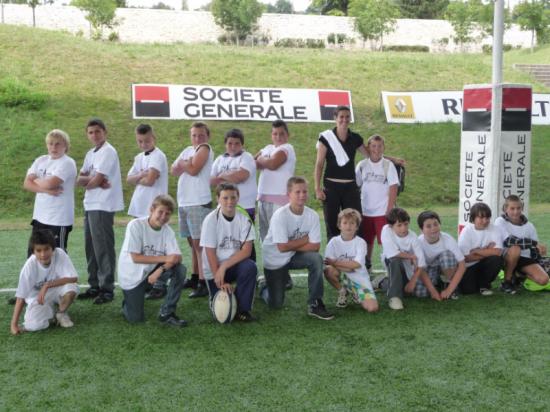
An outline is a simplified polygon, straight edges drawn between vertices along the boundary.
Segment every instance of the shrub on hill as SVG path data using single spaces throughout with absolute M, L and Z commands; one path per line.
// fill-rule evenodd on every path
M 16 79 L 10 77 L 0 80 L 0 105 L 7 107 L 14 107 L 19 106 L 28 110 L 38 110 L 42 108 L 46 102 L 47 98 L 45 94 L 32 91 L 25 85 Z

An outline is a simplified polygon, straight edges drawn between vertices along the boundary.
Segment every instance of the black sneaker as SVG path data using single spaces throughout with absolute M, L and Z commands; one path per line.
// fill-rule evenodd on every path
M 324 320 L 330 320 L 334 318 L 334 315 L 327 311 L 324 304 L 321 299 L 317 299 L 317 301 L 313 304 L 309 305 L 308 311 L 308 315 L 314 317 Z
M 167 292 L 166 288 L 152 288 L 147 294 L 146 292 L 145 299 L 148 300 L 154 300 L 161 299 L 165 296 Z
M 199 282 L 198 286 L 189 294 L 189 298 L 194 299 L 192 298 L 197 298 L 209 296 L 209 293 L 206 284 L 202 282 Z
M 113 292 L 105 291 L 101 291 L 98 296 L 94 299 L 93 303 L 99 305 L 99 304 L 103 304 L 111 302 L 114 300 L 114 294 Z
M 287 291 L 292 289 L 294 284 L 292 278 L 289 276 L 285 285 L 285 290 L 287 290 Z
M 162 323 L 170 326 L 179 327 L 185 327 L 189 324 L 186 320 L 180 319 L 174 314 L 176 313 L 171 313 L 167 315 L 159 315 L 158 320 Z
M 365 260 L 365 265 L 367 270 L 370 271 L 372 267 L 372 264 L 371 259 L 370 259 L 366 257 Z
M 199 283 L 198 275 L 193 275 L 189 278 L 186 278 L 183 284 L 183 289 L 196 289 Z
M 502 282 L 500 286 L 500 290 L 505 293 L 513 295 L 514 294 L 516 294 L 516 290 L 513 285 L 512 282 L 505 281 L 503 282 Z
M 236 314 L 235 319 L 237 321 L 243 322 L 247 323 L 257 321 L 257 318 L 254 316 L 248 311 L 244 311 Z
M 91 288 L 91 286 L 86 292 L 82 293 L 79 294 L 77 298 L 79 300 L 84 300 L 93 299 L 97 298 L 100 294 L 100 290 L 95 288 Z

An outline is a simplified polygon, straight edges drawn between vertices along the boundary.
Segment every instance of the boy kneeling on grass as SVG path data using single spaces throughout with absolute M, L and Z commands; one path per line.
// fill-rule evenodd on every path
M 441 301 L 441 296 L 435 288 L 426 272 L 426 264 L 424 254 L 417 236 L 409 230 L 410 216 L 403 208 L 392 208 L 387 216 L 388 224 L 383 227 L 382 234 L 383 259 L 388 270 L 389 282 L 388 290 L 389 308 L 396 310 L 404 309 L 402 301 L 404 292 L 419 297 L 425 297 L 429 294 L 433 300 Z
M 441 223 L 439 215 L 435 212 L 431 211 L 424 211 L 418 215 L 417 222 L 422 233 L 418 238 L 425 256 L 427 265 L 426 271 L 433 284 L 442 284 L 442 290 L 440 293 L 441 299 L 457 299 L 456 290 L 465 272 L 465 258 L 459 248 L 456 240 L 448 234 L 441 231 Z
M 64 328 L 72 327 L 73 323 L 67 314 L 67 310 L 74 300 L 78 292 L 77 280 L 78 276 L 75 268 L 68 255 L 61 249 L 56 247 L 56 243 L 53 234 L 48 230 L 41 230 L 32 233 L 29 242 L 29 247 L 32 251 L 32 255 L 28 258 L 21 271 L 18 287 L 16 293 L 16 301 L 10 327 L 13 335 L 19 334 L 25 331 L 36 331 L 48 328 L 54 317 L 59 325 Z M 23 326 L 19 326 L 19 319 L 25 303 L 27 304 Z M 54 307 L 55 303 L 59 306 L 56 314 Z
M 339 213 L 337 223 L 340 235 L 332 238 L 327 245 L 325 252 L 325 261 L 326 267 L 324 272 L 327 281 L 339 291 L 336 306 L 342 308 L 347 306 L 347 300 L 348 292 L 353 294 L 354 300 L 360 303 L 364 309 L 370 312 L 378 311 L 378 303 L 370 281 L 369 274 L 365 265 L 365 257 L 367 250 L 367 243 L 356 235 L 361 222 L 361 216 L 359 212 L 350 208 L 346 208 Z M 344 274 L 345 287 L 340 281 L 340 272 Z
M 180 250 L 174 233 L 168 224 L 175 207 L 175 201 L 168 195 L 159 195 L 153 200 L 148 217 L 133 219 L 127 226 L 125 236 L 118 263 L 119 284 L 123 291 L 123 314 L 128 321 L 132 323 L 145 321 L 144 310 L 144 301 L 147 290 L 159 280 L 169 283 L 164 303 L 160 306 L 159 321 L 170 326 L 181 327 L 187 326 L 187 322 L 177 317 L 175 313 L 184 283 L 186 270 L 185 266 L 181 264 L 182 259 Z

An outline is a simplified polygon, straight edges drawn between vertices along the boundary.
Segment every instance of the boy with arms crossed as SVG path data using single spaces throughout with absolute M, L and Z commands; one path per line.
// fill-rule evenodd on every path
M 72 327 L 73 323 L 66 312 L 78 292 L 77 281 L 78 275 L 69 257 L 61 248 L 57 248 L 53 235 L 50 231 L 45 230 L 32 233 L 29 243 L 32 253 L 21 270 L 18 287 L 16 293 L 16 301 L 10 327 L 11 333 L 16 335 L 26 331 L 35 331 L 47 328 L 54 316 L 60 326 L 65 328 Z M 23 327 L 19 326 L 19 319 L 25 303 L 27 304 Z M 54 309 L 56 303 L 59 307 L 56 314 Z
M 389 308 L 401 311 L 404 307 L 402 301 L 404 293 L 413 294 L 418 297 L 425 297 L 429 294 L 433 300 L 441 301 L 440 295 L 432 283 L 425 270 L 426 264 L 422 248 L 416 235 L 409 230 L 410 216 L 403 208 L 392 208 L 387 216 L 388 224 L 383 227 L 381 235 L 384 261 L 388 270 L 389 284 L 388 288 Z
M 113 227 L 115 211 L 124 210 L 120 167 L 118 155 L 114 147 L 107 142 L 107 130 L 103 121 L 96 118 L 90 120 L 86 127 L 87 137 L 94 147 L 87 152 L 84 162 L 77 180 L 77 184 L 85 188 L 84 205 L 85 213 L 84 222 L 85 248 L 87 263 L 89 289 L 84 293 L 79 295 L 78 299 L 93 299 L 94 304 L 102 304 L 110 302 L 114 299 L 114 285 L 116 261 L 115 242 Z
M 168 194 L 168 166 L 166 156 L 156 145 L 156 137 L 151 126 L 147 124 L 140 124 L 135 131 L 137 144 L 142 152 L 135 156 L 133 165 L 128 173 L 127 182 L 135 187 L 128 211 L 128 214 L 137 218 L 146 217 L 149 215 L 151 205 L 156 196 Z M 146 299 L 159 299 L 166 295 L 166 286 L 162 281 L 158 281 L 148 293 Z
M 357 165 L 355 170 L 356 174 L 356 183 L 361 189 L 362 220 L 361 229 L 361 235 L 368 245 L 366 260 L 367 269 L 371 268 L 371 259 L 374 246 L 374 239 L 377 238 L 379 244 L 381 244 L 381 232 L 384 225 L 387 224 L 386 215 L 395 205 L 399 183 L 397 172 L 393 162 L 383 157 L 385 147 L 383 138 L 378 135 L 372 135 L 367 142 L 367 148 L 369 157 L 360 161 Z
M 336 306 L 342 308 L 347 306 L 347 298 L 348 292 L 352 293 L 355 300 L 368 312 L 378 312 L 378 303 L 364 261 L 367 245 L 363 239 L 357 236 L 361 221 L 361 214 L 354 209 L 346 208 L 339 213 L 337 222 L 340 235 L 333 237 L 327 245 L 325 252 L 325 276 L 331 285 L 338 289 L 338 300 Z M 340 278 L 341 271 L 344 275 L 345 286 L 341 285 Z
M 263 243 L 263 254 L 266 285 L 259 291 L 262 297 L 271 308 L 281 308 L 283 304 L 285 295 L 285 286 L 290 269 L 308 269 L 308 285 L 309 289 L 308 308 L 308 315 L 322 320 L 331 320 L 334 316 L 327 311 L 322 300 L 323 294 L 323 259 L 319 252 L 321 240 L 319 217 L 316 212 L 305 205 L 308 198 L 308 189 L 306 180 L 301 177 L 291 177 L 287 184 L 287 192 L 290 203 L 276 210 L 272 217 L 267 235 Z
M 187 322 L 177 317 L 175 313 L 185 278 L 186 269 L 181 263 L 181 253 L 174 233 L 168 224 L 175 207 L 175 201 L 168 195 L 159 195 L 153 200 L 148 217 L 134 219 L 128 224 L 118 263 L 119 282 L 124 294 L 123 313 L 126 319 L 132 323 L 144 321 L 144 300 L 146 291 L 149 285 L 161 280 L 165 283 L 170 280 L 165 301 L 159 312 L 159 321 L 171 326 L 182 327 L 187 326 Z
M 206 124 L 201 122 L 194 122 L 190 130 L 191 145 L 185 148 L 171 166 L 171 174 L 179 178 L 177 194 L 180 236 L 187 239 L 191 249 L 193 274 L 189 280 L 185 282 L 184 287 L 194 289 L 188 297 L 193 298 L 208 296 L 208 290 L 204 279 L 201 259 L 200 242 L 201 227 L 205 217 L 212 211 L 212 201 L 209 180 L 213 162 L 213 151 L 208 143 L 210 132 Z
M 417 222 L 422 233 L 418 238 L 425 256 L 427 266 L 426 270 L 433 284 L 443 283 L 444 288 L 440 293 L 441 299 L 457 299 L 458 297 L 455 292 L 465 272 L 465 263 L 464 256 L 458 247 L 456 240 L 448 234 L 441 231 L 441 223 L 439 215 L 435 212 L 431 211 L 424 211 L 418 215 Z
M 234 293 L 230 282 L 236 282 L 236 288 L 235 293 L 238 305 L 237 312 L 235 319 L 244 322 L 250 322 L 255 320 L 251 312 L 256 283 L 257 269 L 255 262 L 250 259 L 255 235 L 253 223 L 249 216 L 244 213 L 238 211 L 239 189 L 231 183 L 222 183 L 216 188 L 218 207 L 207 216 L 202 224 L 201 238 L 202 256 L 205 276 L 211 300 L 218 290 L 222 289 L 229 293 Z

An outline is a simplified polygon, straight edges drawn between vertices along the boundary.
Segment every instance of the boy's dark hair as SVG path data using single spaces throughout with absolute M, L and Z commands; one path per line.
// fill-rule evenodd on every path
M 216 196 L 218 197 L 220 196 L 222 191 L 236 191 L 238 195 L 240 195 L 238 187 L 235 184 L 231 183 L 220 183 L 216 188 Z
M 333 113 L 334 117 L 337 117 L 339 113 L 339 112 L 343 111 L 347 111 L 351 113 L 351 111 L 349 107 L 344 105 L 340 105 L 335 108 Z
M 53 233 L 49 230 L 39 230 L 32 233 L 29 240 L 29 248 L 34 254 L 34 249 L 36 245 L 49 245 L 54 251 L 56 247 L 55 239 Z
M 88 127 L 97 126 L 101 128 L 102 130 L 107 131 L 105 123 L 100 119 L 98 118 L 91 118 L 88 122 L 86 128 L 86 129 L 90 128 Z
M 245 145 L 244 144 L 244 136 L 243 132 L 240 129 L 234 128 L 226 132 L 225 135 L 224 139 L 224 143 L 227 143 L 228 138 L 236 138 L 240 140 L 241 144 Z
M 195 122 L 191 125 L 191 129 L 194 128 L 201 128 L 205 130 L 207 134 L 208 137 L 210 137 L 210 130 L 205 122 Z
M 147 124 L 141 124 L 137 126 L 135 130 L 136 134 L 143 135 L 150 134 L 148 133 L 153 133 L 153 129 L 151 125 Z
M 428 210 L 420 213 L 417 218 L 417 222 L 420 229 L 421 229 L 422 231 L 424 222 L 429 219 L 436 219 L 441 225 L 441 221 L 439 216 L 436 212 Z
M 306 184 L 307 186 L 307 181 L 304 177 L 298 176 L 294 176 L 290 178 L 289 178 L 287 182 L 287 192 L 291 192 L 290 191 L 294 185 L 299 184 Z
M 522 209 L 524 208 L 524 204 L 520 197 L 513 194 L 506 197 L 502 207 L 502 210 L 505 214 L 507 209 L 510 203 L 515 202 L 520 203 Z
M 272 122 L 272 129 L 275 128 L 283 128 L 288 135 L 289 133 L 289 132 L 287 124 L 285 121 L 279 119 Z
M 388 213 L 386 216 L 389 225 L 392 225 L 398 222 L 410 222 L 410 216 L 404 209 L 400 208 L 392 208 Z
M 475 218 L 478 217 L 484 217 L 491 218 L 492 214 L 490 207 L 486 204 L 481 202 L 479 203 L 474 204 L 470 210 L 469 221 L 470 223 L 474 223 Z

